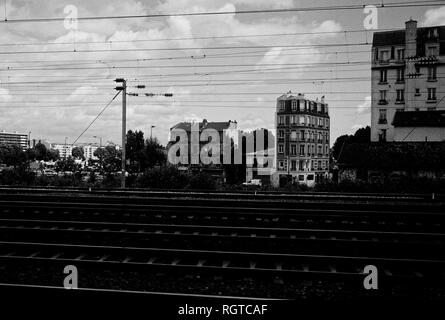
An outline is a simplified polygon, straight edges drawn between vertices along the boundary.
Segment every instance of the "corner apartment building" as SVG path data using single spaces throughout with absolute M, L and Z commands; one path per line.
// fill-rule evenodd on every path
M 4 131 L 0 131 L 0 145 L 16 145 L 20 147 L 24 150 L 28 148 L 28 135 L 24 134 L 21 134 L 17 132 L 12 133 Z
M 445 89 L 445 26 L 427 27 L 417 28 L 417 22 L 412 19 L 406 22 L 405 29 L 399 30 L 374 33 L 372 55 L 371 141 L 378 141 L 382 142 L 391 141 L 407 142 L 422 141 L 445 141 L 445 101 L 444 97 Z
M 283 178 L 296 182 L 309 185 L 314 185 L 317 181 L 328 177 L 329 167 L 329 162 L 330 120 L 328 109 L 328 104 L 324 102 L 324 97 L 315 101 L 305 98 L 304 94 L 294 95 L 290 92 L 281 96 L 277 99 L 276 112 L 276 121 L 277 149 L 276 153 L 277 161 L 277 172 L 281 186 Z

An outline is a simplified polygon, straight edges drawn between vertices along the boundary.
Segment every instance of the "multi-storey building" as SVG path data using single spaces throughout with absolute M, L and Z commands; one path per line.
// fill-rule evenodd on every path
M 67 158 L 72 156 L 72 153 L 73 147 L 71 144 L 67 144 L 55 143 L 56 144 L 52 144 L 51 147 L 59 152 L 59 157 L 62 159 Z
M 445 140 L 445 101 L 444 97 L 445 85 L 445 26 L 427 27 L 417 28 L 417 22 L 411 19 L 407 21 L 405 30 L 399 30 L 374 33 L 372 53 L 372 87 L 371 120 L 371 141 L 440 141 Z
M 16 133 L 10 133 L 5 131 L 1 131 L 0 134 L 0 145 L 15 145 L 21 147 L 23 150 L 28 148 L 28 135 L 15 132 Z
M 284 177 L 289 182 L 291 177 L 293 182 L 303 183 L 308 185 L 312 185 L 317 181 L 327 177 L 329 169 L 329 162 L 330 120 L 328 110 L 328 105 L 324 100 L 323 96 L 320 101 L 315 101 L 307 99 L 303 94 L 294 95 L 290 92 L 281 96 L 277 99 L 276 114 L 276 120 L 277 150 L 276 154 L 277 160 L 277 171 L 281 185 Z
M 87 144 L 82 146 L 84 154 L 85 159 L 88 160 L 98 160 L 98 159 L 94 154 L 94 152 L 100 147 L 96 144 Z

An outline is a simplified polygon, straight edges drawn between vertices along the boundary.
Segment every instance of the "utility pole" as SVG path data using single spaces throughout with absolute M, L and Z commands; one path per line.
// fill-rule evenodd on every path
M 122 163 L 121 167 L 122 171 L 121 176 L 121 188 L 125 190 L 126 170 L 126 95 L 127 95 L 126 91 L 127 87 L 126 84 L 126 80 L 122 78 L 118 78 L 114 81 L 123 85 L 116 87 L 116 90 L 122 91 Z

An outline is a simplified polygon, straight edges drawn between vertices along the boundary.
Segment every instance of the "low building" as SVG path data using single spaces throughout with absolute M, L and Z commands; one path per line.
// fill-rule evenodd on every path
M 27 149 L 29 145 L 28 140 L 28 136 L 27 134 L 23 134 L 16 132 L 12 133 L 4 131 L 0 131 L 0 145 L 15 145 L 20 147 L 24 150 Z
M 394 140 L 404 142 L 441 141 L 445 141 L 445 110 L 440 110 L 438 111 L 413 111 L 399 112 L 395 114 L 392 124 L 394 127 Z
M 167 145 L 167 153 L 171 154 L 172 149 L 179 160 L 171 161 L 169 157 L 169 163 L 176 165 L 183 170 L 195 170 L 204 171 L 214 176 L 223 177 L 222 157 L 224 149 L 223 144 L 227 133 L 237 129 L 237 122 L 231 120 L 224 122 L 210 122 L 205 119 L 201 122 L 181 122 L 177 124 L 170 129 L 169 141 Z M 207 144 L 212 141 L 212 134 L 219 138 L 218 145 L 218 150 L 205 150 Z M 208 154 L 210 153 L 218 154 L 218 161 L 207 163 L 203 160 L 203 154 Z

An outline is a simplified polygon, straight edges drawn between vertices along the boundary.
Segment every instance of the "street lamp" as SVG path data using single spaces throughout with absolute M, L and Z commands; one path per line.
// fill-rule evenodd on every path
M 102 146 L 102 137 L 98 136 L 93 136 L 93 138 L 96 138 L 100 140 L 100 149 Z
M 66 160 L 67 154 L 67 141 L 68 137 L 65 137 L 64 153 L 64 157 Z

